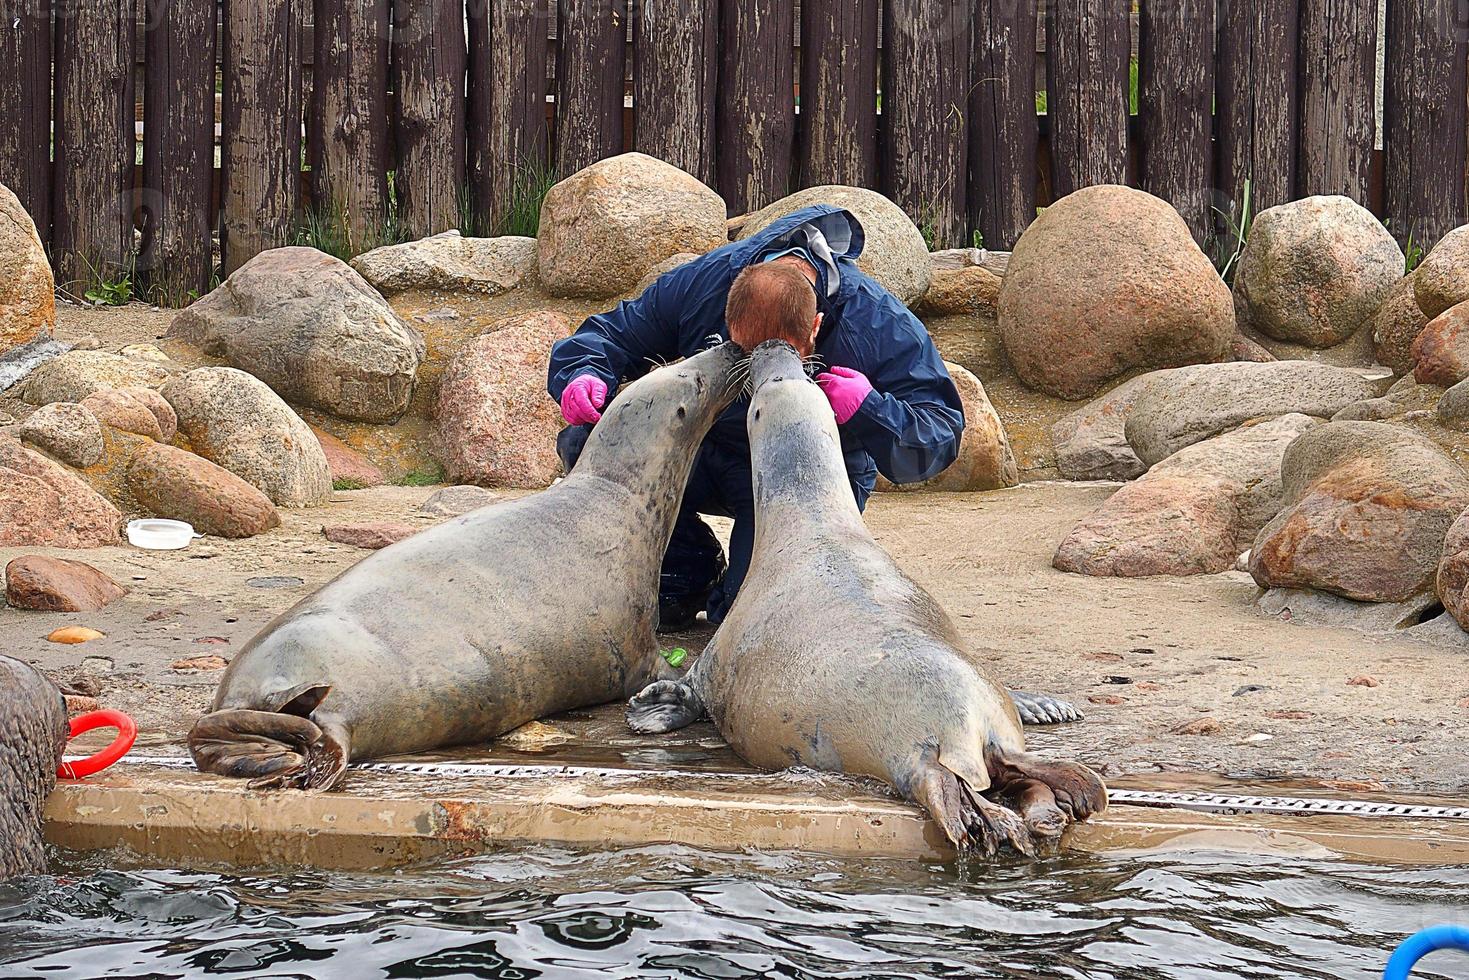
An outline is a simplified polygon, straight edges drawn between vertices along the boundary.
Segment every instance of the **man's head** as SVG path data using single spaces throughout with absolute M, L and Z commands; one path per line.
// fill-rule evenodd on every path
M 813 286 L 814 272 L 807 263 L 792 255 L 766 263 L 749 266 L 738 275 L 730 289 L 726 310 L 726 320 L 731 340 L 748 353 L 767 340 L 778 339 L 791 344 L 803 357 L 811 355 L 822 318 L 816 310 L 816 298 Z

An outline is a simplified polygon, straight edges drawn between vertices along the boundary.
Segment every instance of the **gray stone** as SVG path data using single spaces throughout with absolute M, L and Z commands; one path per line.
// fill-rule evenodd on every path
M 1435 413 L 1439 421 L 1447 427 L 1459 430 L 1469 429 L 1469 378 L 1447 389 L 1436 404 Z
M 557 296 L 604 298 L 630 293 L 650 268 L 681 251 L 702 254 L 727 243 L 725 203 L 719 195 L 689 174 L 665 162 L 640 153 L 627 153 L 601 160 L 554 185 L 545 196 L 541 210 L 538 237 L 539 278 L 548 291 Z
M 310 248 L 290 247 L 263 251 L 232 274 L 220 287 L 175 316 L 168 334 L 200 345 L 207 354 L 221 358 L 259 378 L 287 400 L 311 406 L 345 419 L 374 422 L 393 421 L 406 410 L 426 347 L 420 333 L 399 318 L 379 293 L 344 262 Z
M 43 405 L 55 402 L 79 402 L 94 392 L 109 388 L 142 387 L 159 388 L 172 376 L 168 369 L 158 363 L 100 351 L 71 350 L 37 366 L 25 381 L 22 393 L 23 400 L 33 405 Z
M 222 467 L 263 492 L 275 505 L 291 507 L 311 506 L 329 500 L 333 480 L 320 442 L 307 424 L 262 381 L 240 370 L 222 367 L 199 368 L 177 377 L 162 389 L 162 393 L 177 414 L 178 427 L 196 453 Z
M 455 230 L 417 241 L 381 247 L 353 258 L 350 264 L 366 281 L 386 295 L 413 289 L 433 289 L 476 293 L 493 296 L 518 287 L 534 279 L 537 266 L 537 243 L 534 238 L 517 236 L 489 238 L 466 238 Z
M 0 183 L 0 355 L 52 334 L 55 322 L 54 279 L 45 250 L 34 223 L 14 193 Z
M 1143 463 L 1151 466 L 1183 448 L 1254 419 L 1297 413 L 1327 418 L 1351 403 L 1377 396 L 1378 386 L 1354 371 L 1310 361 L 1279 361 L 1267 363 L 1237 362 L 1190 367 L 1157 380 L 1139 394 L 1125 422 L 1126 439 Z
M 1373 318 L 1373 340 L 1374 354 L 1378 362 L 1392 369 L 1396 375 L 1408 374 L 1412 368 L 1412 348 L 1414 342 L 1428 322 L 1417 302 L 1415 294 L 1416 276 L 1405 276 L 1392 287 Z
M 1433 319 L 1462 302 L 1469 301 L 1469 224 L 1453 230 L 1437 243 L 1414 272 L 1415 296 L 1422 312 L 1428 319 Z
M 1125 431 L 1126 420 L 1141 395 L 1152 382 L 1172 374 L 1174 369 L 1147 373 L 1131 379 L 1055 423 L 1051 431 L 1058 469 L 1065 478 L 1073 480 L 1132 480 L 1145 473 L 1149 467 L 1137 455 L 1127 441 Z
M 1235 276 L 1234 290 L 1240 323 L 1275 339 L 1323 349 L 1344 342 L 1372 319 L 1390 290 L 1404 275 L 1405 260 L 1400 247 L 1375 215 L 1345 196 L 1316 196 L 1266 209 L 1255 218 Z
M 418 509 L 422 512 L 441 517 L 455 517 L 498 502 L 502 499 L 500 494 L 482 487 L 471 485 L 455 485 L 438 490 L 423 502 Z
M 1435 603 L 1432 593 L 1424 593 L 1399 602 L 1363 602 L 1317 591 L 1281 588 L 1265 590 L 1256 603 L 1261 612 L 1270 617 L 1300 625 L 1347 628 L 1374 635 L 1394 635 L 1420 625 L 1421 618 Z
M 812 205 L 827 204 L 850 211 L 862 225 L 865 238 L 864 250 L 858 261 L 858 267 L 906 304 L 913 304 L 927 292 L 932 276 L 932 263 L 922 234 L 903 210 L 883 195 L 868 189 L 842 185 L 825 185 L 807 188 L 781 199 L 750 215 L 741 227 L 739 236 L 741 240 L 751 237 L 787 215 Z
M 104 446 L 102 426 L 91 411 L 82 405 L 68 402 L 55 402 L 39 408 L 20 424 L 17 433 L 21 439 L 70 466 L 82 469 L 95 465 L 102 457 Z

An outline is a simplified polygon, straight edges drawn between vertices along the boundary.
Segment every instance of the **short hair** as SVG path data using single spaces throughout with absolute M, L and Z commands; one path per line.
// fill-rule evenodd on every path
M 738 275 L 729 291 L 726 308 L 726 320 L 731 340 L 748 353 L 767 340 L 778 339 L 789 343 L 804 356 L 812 354 L 811 333 L 817 310 L 815 291 L 809 279 L 795 264 L 777 261 L 749 266 Z

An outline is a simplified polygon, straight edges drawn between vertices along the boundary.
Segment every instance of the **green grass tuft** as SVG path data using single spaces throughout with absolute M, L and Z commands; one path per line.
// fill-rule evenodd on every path
M 306 211 L 294 237 L 293 244 L 311 247 L 346 261 L 358 255 L 382 246 L 402 243 L 409 239 L 399 220 L 397 207 L 392 198 L 393 175 L 389 174 L 389 204 L 386 216 L 379 225 L 369 228 L 363 235 L 354 235 L 342 204 L 336 201 Z
M 1216 240 L 1214 261 L 1221 277 L 1226 283 L 1232 286 L 1239 261 L 1246 246 L 1254 217 L 1253 182 L 1250 177 L 1244 181 L 1242 199 L 1237 207 L 1231 206 L 1228 213 L 1218 208 L 1214 209 L 1223 221 L 1224 231 Z
M 406 473 L 394 481 L 396 486 L 421 487 L 436 485 L 444 482 L 445 475 L 441 469 L 435 468 L 431 470 L 414 470 Z
M 350 478 L 342 478 L 333 480 L 333 491 L 349 491 L 366 489 L 367 485 L 357 480 Z
M 554 173 L 543 164 L 532 162 L 516 168 L 511 180 L 508 197 L 494 229 L 495 235 L 538 237 L 541 209 L 545 196 L 557 181 Z

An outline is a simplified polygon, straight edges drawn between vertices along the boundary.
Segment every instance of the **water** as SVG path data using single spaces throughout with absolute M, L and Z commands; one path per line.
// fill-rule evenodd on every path
M 52 876 L 0 887 L 0 977 L 200 976 L 350 978 L 389 977 L 645 977 L 746 978 L 756 977 L 1379 978 L 1388 951 L 1402 937 L 1430 923 L 1469 921 L 1469 867 L 1408 868 L 1198 852 L 1132 857 L 1067 857 L 1036 864 L 941 865 L 899 861 L 841 861 L 794 855 L 716 855 L 678 847 L 656 847 L 596 853 L 540 846 L 402 874 L 364 875 L 310 872 L 253 876 L 106 868 L 61 857 Z M 1469 978 L 1469 955 L 1444 951 L 1424 961 L 1420 976 Z

